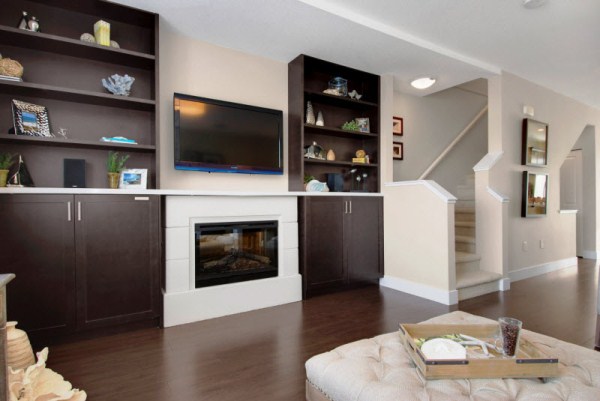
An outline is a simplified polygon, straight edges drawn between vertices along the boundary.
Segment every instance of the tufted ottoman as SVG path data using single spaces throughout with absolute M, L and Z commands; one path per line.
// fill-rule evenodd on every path
M 343 345 L 329 352 L 314 356 L 306 362 L 307 381 L 306 386 L 306 399 L 312 401 L 461 401 L 515 400 L 520 401 L 600 401 L 600 352 L 595 351 L 539 334 L 524 330 L 522 336 L 548 353 L 559 357 L 560 367 L 560 377 L 544 379 L 495 379 L 425 380 L 416 369 L 404 349 L 398 333 L 391 333 Z M 495 323 L 491 320 L 459 311 L 432 318 L 422 323 L 449 324 L 468 324 Z

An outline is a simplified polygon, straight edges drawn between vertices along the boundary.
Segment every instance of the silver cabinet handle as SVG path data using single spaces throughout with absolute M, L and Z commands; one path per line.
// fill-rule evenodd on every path
M 77 202 L 77 214 L 78 212 L 77 219 L 79 221 L 81 221 L 82 218 L 81 213 L 81 202 Z
M 352 214 L 352 201 L 348 201 L 349 205 L 349 214 Z
M 68 221 L 72 221 L 71 208 L 71 203 L 69 200 L 67 203 L 67 213 Z
M 347 214 L 348 212 L 348 201 L 344 201 L 344 214 Z

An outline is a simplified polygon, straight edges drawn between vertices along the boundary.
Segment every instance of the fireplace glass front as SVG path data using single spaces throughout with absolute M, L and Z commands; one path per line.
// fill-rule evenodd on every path
M 278 276 L 278 226 L 277 221 L 261 221 L 256 222 L 221 223 L 215 224 L 195 224 L 195 288 Z

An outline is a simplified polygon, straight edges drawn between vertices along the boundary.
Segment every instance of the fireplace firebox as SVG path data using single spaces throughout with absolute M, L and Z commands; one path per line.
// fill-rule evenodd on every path
M 195 287 L 198 288 L 271 277 L 276 277 L 278 273 L 278 221 L 261 221 L 255 222 L 219 223 L 215 224 L 195 224 Z

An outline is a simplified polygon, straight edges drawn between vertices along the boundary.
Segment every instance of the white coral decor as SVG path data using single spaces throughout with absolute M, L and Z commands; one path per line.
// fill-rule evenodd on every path
M 115 74 L 110 77 L 102 79 L 102 83 L 105 88 L 110 92 L 116 95 L 129 96 L 131 87 L 135 80 L 135 78 L 131 77 L 127 74 L 123 76 Z
M 73 389 L 71 383 L 64 380 L 63 376 L 45 367 L 48 354 L 48 348 L 44 348 L 42 351 L 37 353 L 37 363 L 26 368 L 15 370 L 9 367 L 9 381 L 10 401 L 85 401 L 87 397 L 86 393 L 77 389 Z

